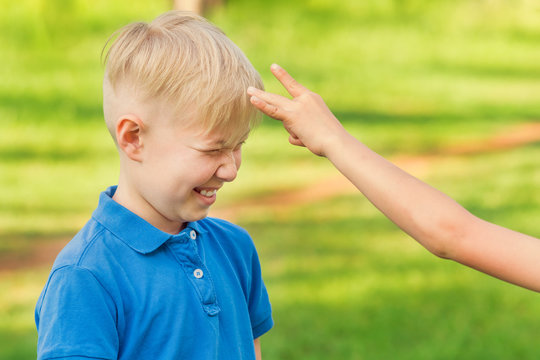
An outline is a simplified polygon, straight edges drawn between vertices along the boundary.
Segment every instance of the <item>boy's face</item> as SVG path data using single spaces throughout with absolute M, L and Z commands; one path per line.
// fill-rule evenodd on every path
M 142 212 L 150 223 L 166 232 L 175 233 L 182 229 L 185 222 L 195 221 L 206 217 L 210 207 L 216 200 L 217 194 L 224 183 L 234 181 L 241 163 L 241 147 L 248 135 L 248 129 L 230 146 L 223 145 L 228 138 L 222 134 L 212 133 L 205 135 L 195 124 L 188 127 L 161 122 L 157 125 L 148 127 L 143 134 L 143 148 L 141 161 L 137 164 L 137 191 L 140 198 L 140 204 L 147 207 Z

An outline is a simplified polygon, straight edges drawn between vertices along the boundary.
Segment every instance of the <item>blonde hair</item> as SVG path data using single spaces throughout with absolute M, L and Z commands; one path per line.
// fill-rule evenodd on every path
M 136 90 L 138 101 L 156 100 L 163 101 L 175 114 L 180 115 L 187 110 L 195 112 L 198 123 L 204 128 L 206 133 L 216 130 L 238 135 L 237 132 L 251 130 L 261 118 L 250 103 L 246 92 L 247 86 L 263 87 L 260 76 L 240 49 L 218 28 L 203 18 L 192 13 L 177 11 L 171 11 L 161 15 L 150 23 L 138 22 L 127 25 L 111 36 L 116 38 L 108 50 L 104 60 L 106 68 L 105 76 L 115 92 L 120 86 L 128 86 Z M 107 124 L 114 138 L 114 126 L 106 115 Z

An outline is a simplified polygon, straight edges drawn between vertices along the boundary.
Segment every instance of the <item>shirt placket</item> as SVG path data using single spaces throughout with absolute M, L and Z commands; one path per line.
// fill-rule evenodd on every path
M 187 278 L 194 288 L 199 297 L 203 309 L 208 316 L 215 316 L 220 312 L 220 308 L 218 304 L 215 289 L 210 272 L 206 266 L 199 253 L 196 241 L 199 234 L 194 230 L 188 228 L 179 234 L 174 236 L 168 243 L 168 247 L 170 248 L 176 259 L 180 264 Z

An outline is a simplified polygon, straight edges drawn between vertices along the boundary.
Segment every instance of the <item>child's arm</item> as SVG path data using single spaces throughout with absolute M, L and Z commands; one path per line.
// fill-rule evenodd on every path
M 256 360 L 260 360 L 262 359 L 260 343 L 260 338 L 258 338 L 254 340 L 255 353 L 256 355 Z
M 484 221 L 474 216 L 449 197 L 405 172 L 371 150 L 347 132 L 327 107 L 322 98 L 296 82 L 283 68 L 273 65 L 272 72 L 294 98 L 292 100 L 253 88 L 247 90 L 253 104 L 264 113 L 282 122 L 290 135 L 289 141 L 294 145 L 305 146 L 315 154 L 327 157 L 376 207 L 398 226 L 430 251 L 439 257 L 451 259 L 501 279 L 540 292 L 540 240 Z

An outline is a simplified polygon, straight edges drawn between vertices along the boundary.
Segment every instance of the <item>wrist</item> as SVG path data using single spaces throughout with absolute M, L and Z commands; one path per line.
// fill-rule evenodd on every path
M 329 132 L 330 135 L 327 136 L 323 144 L 322 155 L 329 159 L 332 163 L 336 156 L 343 155 L 346 151 L 347 145 L 351 140 L 358 141 L 341 126 L 337 131 Z

